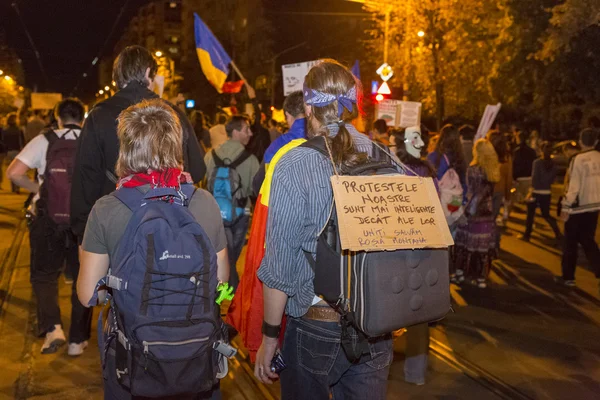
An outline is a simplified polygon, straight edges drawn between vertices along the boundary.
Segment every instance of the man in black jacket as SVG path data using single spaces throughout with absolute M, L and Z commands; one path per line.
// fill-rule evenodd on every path
M 116 129 L 118 115 L 125 109 L 146 99 L 158 98 L 156 94 L 149 89 L 152 85 L 157 71 L 157 64 L 151 53 L 145 48 L 138 46 L 131 46 L 124 49 L 116 59 L 113 68 L 113 79 L 120 90 L 112 97 L 96 105 L 92 110 L 83 126 L 73 179 L 71 197 L 71 221 L 72 229 L 81 243 L 89 213 L 97 200 L 101 197 L 110 193 L 115 189 L 116 179 L 114 170 L 119 151 Z M 183 112 L 177 107 L 171 106 L 180 118 L 184 136 L 184 169 L 191 174 L 194 182 L 202 181 L 206 171 L 203 152 L 198 143 L 191 124 Z

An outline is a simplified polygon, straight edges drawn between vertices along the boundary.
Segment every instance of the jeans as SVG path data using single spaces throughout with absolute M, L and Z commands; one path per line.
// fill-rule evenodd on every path
M 43 335 L 58 324 L 62 325 L 60 308 L 58 302 L 58 280 L 65 261 L 73 273 L 74 282 L 72 286 L 71 299 L 72 306 L 71 315 L 71 324 L 69 334 L 69 343 L 80 343 L 90 338 L 92 310 L 83 306 L 79 301 L 76 290 L 76 282 L 79 272 L 78 248 L 74 237 L 69 241 L 69 235 L 73 236 L 69 230 L 60 230 L 54 222 L 48 217 L 41 216 L 34 219 L 30 226 L 30 245 L 31 249 L 30 272 L 30 279 L 37 301 L 38 334 Z
M 600 252 L 598 245 L 595 241 L 595 234 L 599 215 L 599 211 L 594 211 L 578 214 L 571 214 L 568 220 L 565 224 L 565 231 L 564 248 L 562 262 L 562 276 L 564 280 L 574 280 L 578 253 L 578 244 L 582 245 L 587 258 L 595 272 L 596 277 L 600 278 Z
M 416 384 L 425 383 L 425 379 L 428 363 L 429 335 L 429 327 L 428 323 L 423 323 L 407 328 L 406 337 L 406 356 L 404 366 L 405 381 Z
M 552 229 L 556 238 L 560 238 L 561 234 L 560 230 L 556 221 L 550 214 L 551 194 L 544 194 L 532 193 L 532 201 L 527 204 L 527 211 L 526 228 L 524 236 L 529 237 L 532 232 L 536 208 L 539 206 L 541 211 L 542 217 L 548 222 Z
M 225 227 L 225 232 L 227 240 L 227 246 L 230 269 L 230 276 L 229 283 L 235 290 L 239 284 L 240 279 L 236 267 L 237 261 L 244 246 L 249 224 L 249 216 L 244 215 L 233 225 L 229 227 Z
M 341 326 L 335 322 L 322 322 L 299 318 L 288 318 L 282 351 L 282 355 L 287 367 L 281 373 L 281 400 L 329 400 L 331 395 L 333 400 L 348 400 L 355 399 L 384 400 L 386 396 L 388 375 L 393 356 L 393 344 L 391 338 L 380 339 L 369 343 L 369 354 L 363 355 L 359 361 L 353 364 L 347 358 L 341 346 Z

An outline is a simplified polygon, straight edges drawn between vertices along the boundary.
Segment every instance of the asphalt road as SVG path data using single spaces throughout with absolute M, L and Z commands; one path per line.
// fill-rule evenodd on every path
M 550 238 L 551 232 L 544 220 L 537 218 L 534 236 L 530 243 L 519 241 L 515 236 L 524 230 L 524 213 L 516 211 L 512 214 L 502 240 L 500 259 L 494 263 L 490 285 L 485 291 L 469 285 L 451 287 L 455 312 L 430 328 L 432 338 L 427 383 L 420 387 L 403 382 L 404 336 L 396 339 L 394 361 L 390 374 L 388 399 L 600 399 L 600 300 L 597 281 L 584 261 L 577 272 L 578 287 L 573 289 L 558 287 L 551 278 L 560 271 L 560 249 Z M 55 354 L 42 356 L 39 352 L 42 340 L 33 336 L 35 310 L 28 278 L 29 251 L 27 234 L 19 210 L 25 196 L 8 193 L 4 182 L 0 195 L 0 364 L 0 399 L 103 399 L 98 354 L 94 336 L 89 348 L 83 356 L 73 359 L 65 354 L 66 349 Z M 222 381 L 223 399 L 278 399 L 278 386 L 268 387 L 256 384 L 243 350 L 230 365 L 230 375 Z M 60 298 L 65 326 L 69 324 L 69 285 L 61 281 Z M 237 266 L 242 270 L 243 258 Z

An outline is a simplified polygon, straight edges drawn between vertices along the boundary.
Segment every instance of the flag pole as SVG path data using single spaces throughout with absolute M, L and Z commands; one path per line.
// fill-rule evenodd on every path
M 244 82 L 246 85 L 250 85 L 249 84 L 234 62 L 232 60 L 231 63 L 230 63 L 235 72 L 237 73 Z

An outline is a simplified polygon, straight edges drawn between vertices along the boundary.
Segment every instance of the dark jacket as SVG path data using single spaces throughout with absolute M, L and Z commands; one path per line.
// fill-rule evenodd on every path
M 74 233 L 81 239 L 84 233 L 88 216 L 95 202 L 101 197 L 114 191 L 115 184 L 108 175 L 115 175 L 115 167 L 119 150 L 119 144 L 116 131 L 117 125 L 117 118 L 123 110 L 146 99 L 159 98 L 156 94 L 138 82 L 132 82 L 109 99 L 96 105 L 89 114 L 81 132 L 71 192 L 71 225 Z M 191 124 L 183 112 L 178 107 L 172 106 L 174 111 L 178 114 L 183 129 L 184 163 L 185 170 L 190 173 L 194 182 L 198 182 L 202 180 L 206 172 L 203 152 L 200 147 Z
M 24 135 L 22 131 L 18 127 L 14 126 L 10 126 L 1 131 L 1 140 L 4 147 L 4 151 L 19 151 L 23 149 L 24 145 Z
M 518 145 L 514 152 L 513 165 L 513 179 L 515 180 L 519 178 L 530 177 L 532 176 L 532 170 L 533 162 L 536 160 L 537 156 L 536 152 L 530 147 L 527 144 L 523 143 Z
M 262 114 L 256 99 L 255 98 L 252 102 L 254 110 L 254 120 L 251 126 L 252 133 L 253 135 L 246 147 L 248 151 L 255 155 L 260 162 L 262 162 L 266 150 L 271 143 L 270 135 L 268 130 L 261 125 L 261 118 Z
M 534 191 L 551 191 L 551 186 L 555 181 L 557 174 L 557 169 L 554 163 L 550 160 L 545 160 L 541 158 L 534 161 L 533 165 L 532 178 L 532 187 Z

